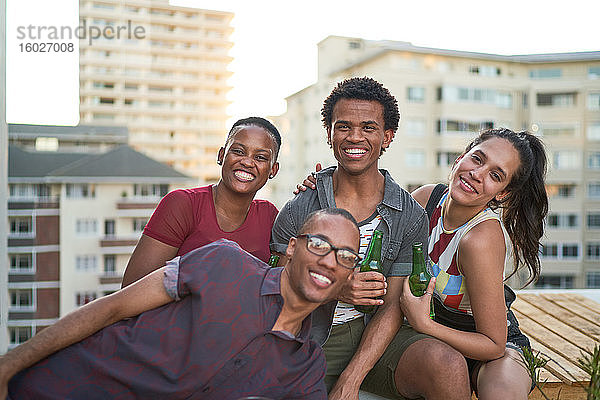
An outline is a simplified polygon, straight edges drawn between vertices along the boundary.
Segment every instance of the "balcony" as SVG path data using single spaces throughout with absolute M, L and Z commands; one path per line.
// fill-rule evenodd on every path
M 127 247 L 136 245 L 139 237 L 124 237 L 106 236 L 100 240 L 100 247 Z
M 58 209 L 60 202 L 60 196 L 43 196 L 39 197 L 25 196 L 10 196 L 8 200 L 8 210 L 39 209 Z
M 135 197 L 131 198 L 123 197 L 116 205 L 118 217 L 133 218 L 149 218 L 160 200 L 160 197 L 149 197 L 145 198 L 139 197 Z
M 117 272 L 108 272 L 104 271 L 99 277 L 99 281 L 100 285 L 119 285 L 120 287 L 123 277 L 123 275 Z

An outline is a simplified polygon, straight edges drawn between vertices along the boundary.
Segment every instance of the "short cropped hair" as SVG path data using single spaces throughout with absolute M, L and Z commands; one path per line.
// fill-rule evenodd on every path
M 282 142 L 281 136 L 277 128 L 269 121 L 264 118 L 260 117 L 249 117 L 247 118 L 240 119 L 233 124 L 227 136 L 226 140 L 226 144 L 230 141 L 232 137 L 244 127 L 247 126 L 253 126 L 261 128 L 265 130 L 272 137 L 276 144 L 275 149 L 275 161 L 277 158 Z
M 356 228 L 359 233 L 360 231 L 358 224 L 356 220 L 348 211 L 344 209 L 331 207 L 318 210 L 311 212 L 306 218 L 299 230 L 299 234 L 306 233 L 312 226 L 316 219 L 322 216 L 329 215 L 339 215 L 345 218 L 351 222 Z
M 331 127 L 332 123 L 332 115 L 335 106 L 340 99 L 353 99 L 379 102 L 383 106 L 384 130 L 392 129 L 395 133 L 398 128 L 400 117 L 397 100 L 381 83 L 369 77 L 355 77 L 339 82 L 324 102 L 321 110 L 322 122 L 325 128 Z

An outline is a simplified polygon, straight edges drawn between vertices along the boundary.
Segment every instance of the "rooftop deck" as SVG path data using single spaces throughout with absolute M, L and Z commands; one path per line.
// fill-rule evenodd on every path
M 545 368 L 540 371 L 540 380 L 546 382 L 543 388 L 545 394 L 552 399 L 569 400 L 586 399 L 585 388 L 589 382 L 590 376 L 578 366 L 577 361 L 585 352 L 589 353 L 596 345 L 600 345 L 600 303 L 593 300 L 587 294 L 585 296 L 575 291 L 548 292 L 544 291 L 534 292 L 523 291 L 517 294 L 517 299 L 511 308 L 519 320 L 521 330 L 530 338 L 534 353 L 540 350 L 540 355 L 549 360 Z M 384 398 L 361 391 L 360 400 L 379 400 Z M 536 388 L 530 395 L 530 399 L 544 399 Z
M 589 353 L 596 345 L 600 345 L 600 304 L 585 296 L 567 292 L 558 293 L 520 293 L 512 308 L 519 321 L 521 329 L 531 340 L 532 348 L 535 352 L 540 351 L 542 355 L 550 360 L 540 374 L 541 381 L 546 381 L 543 391 L 551 398 L 557 398 L 560 390 L 560 400 L 581 399 L 586 399 L 586 393 L 584 389 L 589 384 L 590 376 L 578 366 L 577 360 L 585 353 Z M 544 398 L 536 389 L 529 397 L 533 399 L 540 399 Z

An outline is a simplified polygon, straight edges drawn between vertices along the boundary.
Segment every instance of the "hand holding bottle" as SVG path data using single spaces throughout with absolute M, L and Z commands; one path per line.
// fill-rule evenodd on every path
M 416 296 L 412 294 L 408 277 L 404 280 L 403 287 L 403 291 L 399 298 L 401 308 L 410 325 L 417 331 L 424 333 L 427 333 L 427 327 L 433 322 L 430 316 L 430 308 L 432 296 L 435 286 L 435 277 L 432 277 L 429 282 L 423 295 L 421 296 Z
M 337 300 L 350 304 L 359 305 L 370 305 L 377 306 L 383 304 L 383 300 L 377 298 L 386 295 L 387 283 L 383 274 L 374 271 L 366 272 L 355 271 L 348 283 L 344 287 Z

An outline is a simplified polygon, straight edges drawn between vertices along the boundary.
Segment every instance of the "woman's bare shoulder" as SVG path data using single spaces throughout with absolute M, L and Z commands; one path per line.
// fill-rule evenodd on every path
M 436 185 L 437 184 L 428 184 L 420 187 L 411 192 L 411 195 L 424 209 L 432 192 Z

